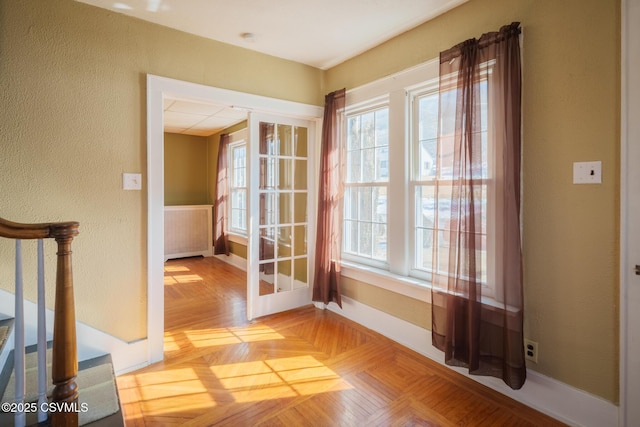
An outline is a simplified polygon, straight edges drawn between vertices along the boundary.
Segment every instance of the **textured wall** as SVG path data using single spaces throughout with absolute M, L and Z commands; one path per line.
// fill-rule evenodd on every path
M 521 21 L 524 29 L 524 240 L 527 336 L 539 342 L 539 362 L 534 370 L 612 401 L 617 401 L 618 289 L 619 17 L 618 0 L 475 0 L 324 73 L 319 70 L 210 41 L 67 0 L 0 0 L 0 216 L 19 221 L 79 220 L 82 232 L 73 245 L 78 320 L 128 341 L 146 336 L 146 202 L 144 178 L 146 157 L 145 73 L 322 106 L 322 94 L 341 87 L 351 88 L 436 57 L 441 50 L 512 21 Z M 603 161 L 603 185 L 575 186 L 570 183 L 572 161 Z M 406 309 L 401 299 L 389 305 L 381 301 L 387 296 L 354 283 L 350 292 L 367 303 L 397 314 Z M 9 243 L 0 241 L 0 286 L 9 290 L 13 269 Z M 143 191 L 121 191 L 121 172 L 143 172 Z
M 325 93 L 343 87 L 352 88 L 436 57 L 438 53 L 466 39 L 494 30 L 513 21 L 520 21 L 523 28 L 523 136 L 524 152 L 523 165 L 525 297 L 525 335 L 539 343 L 539 363 L 530 367 L 544 374 L 615 402 L 618 398 L 618 306 L 619 121 L 620 30 L 618 1 L 585 0 L 472 0 L 458 8 L 328 71 L 325 76 Z M 572 185 L 572 162 L 602 160 L 603 185 Z M 403 318 L 404 302 L 390 307 L 368 291 L 366 297 L 369 305 L 385 305 L 388 312 Z
M 207 138 L 198 136 L 168 133 L 164 133 L 164 183 L 165 191 L 164 195 L 165 205 L 188 205 L 209 204 L 209 198 L 208 177 L 210 168 L 209 164 L 208 145 Z
M 0 216 L 14 221 L 29 222 L 60 220 L 80 221 L 80 234 L 73 245 L 77 319 L 126 341 L 145 338 L 147 310 L 146 229 L 146 73 L 240 91 L 317 105 L 322 103 L 320 70 L 197 37 L 69 0 L 0 0 Z M 4 240 L 0 245 L 0 287 L 12 290 L 13 265 L 10 243 Z M 143 191 L 122 191 L 121 186 L 122 172 L 139 172 L 143 174 Z

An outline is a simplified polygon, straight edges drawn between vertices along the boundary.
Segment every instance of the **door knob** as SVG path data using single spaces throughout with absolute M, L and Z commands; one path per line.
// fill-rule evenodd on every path
M 636 275 L 640 275 L 640 265 L 635 265 L 634 271 Z

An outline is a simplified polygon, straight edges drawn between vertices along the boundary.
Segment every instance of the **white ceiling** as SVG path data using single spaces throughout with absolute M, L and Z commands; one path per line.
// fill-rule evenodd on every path
M 243 110 L 238 110 L 219 105 L 208 104 L 190 101 L 167 99 L 164 100 L 164 131 L 171 133 L 186 134 L 200 136 L 208 136 L 220 131 L 247 118 L 247 112 Z
M 204 37 L 323 69 L 327 69 L 359 54 L 463 3 L 468 0 L 188 0 L 75 0 Z M 224 123 L 233 124 L 233 116 L 239 112 L 218 111 L 214 108 L 197 109 L 204 104 L 195 104 L 189 108 L 184 101 L 165 104 L 165 126 L 175 132 L 202 135 L 216 133 Z M 242 37 L 249 33 L 253 37 Z

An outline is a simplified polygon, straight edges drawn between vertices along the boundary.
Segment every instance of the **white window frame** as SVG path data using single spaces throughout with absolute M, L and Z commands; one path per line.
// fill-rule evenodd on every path
M 487 149 L 488 177 L 482 180 L 486 188 L 486 252 L 485 257 L 486 281 L 482 283 L 484 297 L 495 299 L 497 294 L 496 289 L 496 277 L 497 257 L 495 243 L 496 239 L 491 237 L 496 235 L 496 226 L 495 169 L 496 165 L 495 158 L 495 147 L 491 142 L 493 138 L 492 133 L 491 118 L 492 110 L 489 105 L 487 109 L 487 138 L 488 144 Z M 409 183 L 409 193 L 410 213 L 416 213 L 415 194 L 417 187 L 425 185 L 432 185 L 437 186 L 437 178 L 430 182 L 421 180 L 413 175 L 418 172 L 414 169 L 419 147 L 419 111 L 418 102 L 421 97 L 433 94 L 437 95 L 439 91 L 438 79 L 434 79 L 411 89 L 408 94 L 409 98 L 411 115 L 410 138 L 411 149 L 410 156 L 411 171 Z M 414 264 L 416 258 L 417 220 L 415 215 L 411 215 L 411 233 L 412 240 L 409 253 L 412 264 L 409 274 L 414 277 L 427 281 L 431 280 L 432 272 L 417 268 Z M 491 68 L 487 72 L 487 79 L 489 82 L 492 76 Z M 488 99 L 488 103 L 492 102 Z
M 356 261 L 348 257 L 342 257 L 342 271 L 344 276 L 427 302 L 431 299 L 430 284 L 424 280 L 409 276 L 411 261 L 408 255 L 410 249 L 409 232 L 410 228 L 409 193 L 408 189 L 410 168 L 409 153 L 410 148 L 408 131 L 410 122 L 408 100 L 408 92 L 411 88 L 428 80 L 437 78 L 439 67 L 438 59 L 413 67 L 396 74 L 347 91 L 345 113 L 378 103 L 389 103 L 389 175 L 387 223 L 387 247 L 388 259 L 384 268 Z
M 246 244 L 248 222 L 247 219 L 248 212 L 245 207 L 245 228 L 243 229 L 232 226 L 233 222 L 232 220 L 234 208 L 232 203 L 233 199 L 232 196 L 234 189 L 245 190 L 245 205 L 248 206 L 248 187 L 234 187 L 234 178 L 236 173 L 233 151 L 238 148 L 245 147 L 245 165 L 244 169 L 245 177 L 244 181 L 246 186 L 247 180 L 248 157 L 247 148 L 247 128 L 234 132 L 229 135 L 229 143 L 227 152 L 229 173 L 229 198 L 228 209 L 227 233 L 231 241 Z
M 412 105 L 414 98 L 423 94 L 425 90 L 438 90 L 439 59 L 435 59 L 360 87 L 347 91 L 345 110 L 346 114 L 375 104 L 388 103 L 389 109 L 389 175 L 387 223 L 387 239 L 388 262 L 383 265 L 373 265 L 344 254 L 342 258 L 343 272 L 344 276 L 427 302 L 431 302 L 431 290 L 430 275 L 413 268 L 415 256 L 415 242 L 414 193 L 417 183 L 412 180 L 413 150 L 412 146 L 417 129 Z M 499 289 L 491 289 L 491 284 L 496 284 L 496 275 L 495 263 L 490 262 L 498 254 L 491 237 L 495 235 L 496 227 L 494 188 L 495 183 L 490 175 L 487 187 L 487 281 L 490 287 L 483 291 L 483 300 L 490 304 L 495 297 L 500 294 Z M 495 153 L 489 143 L 488 161 L 492 163 Z M 491 132 L 491 118 L 489 117 L 489 132 Z
M 384 260 L 371 257 L 362 256 L 345 251 L 346 239 L 343 234 L 342 259 L 350 261 L 357 264 L 363 264 L 385 270 L 389 269 L 388 261 L 389 257 L 389 246 L 388 242 L 389 236 L 389 200 L 387 199 L 386 225 L 387 233 L 387 240 L 386 255 Z M 349 108 L 345 109 L 345 125 L 346 127 L 350 116 L 357 116 L 383 109 L 389 109 L 388 99 L 384 97 L 353 106 Z M 347 204 L 346 193 L 348 188 L 367 188 L 382 187 L 386 188 L 387 196 L 389 198 L 389 184 L 390 180 L 388 176 L 386 181 L 368 181 L 353 183 L 348 182 L 347 176 L 344 178 L 345 194 L 344 203 Z M 343 150 L 343 154 L 346 162 L 347 161 L 346 150 L 347 138 L 344 139 L 345 146 Z M 346 222 L 346 214 L 343 220 L 343 226 L 345 230 L 347 229 Z M 387 159 L 387 169 L 389 172 L 389 159 Z M 373 223 L 374 212 L 371 213 Z M 389 145 L 391 141 L 389 134 Z M 348 175 L 348 170 L 344 172 Z M 387 146 L 388 151 L 391 148 Z M 347 169 L 350 165 L 346 165 Z

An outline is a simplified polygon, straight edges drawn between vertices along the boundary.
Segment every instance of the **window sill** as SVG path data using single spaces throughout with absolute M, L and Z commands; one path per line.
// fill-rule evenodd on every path
M 416 278 L 398 275 L 372 267 L 362 265 L 343 260 L 341 263 L 343 276 L 375 286 L 412 298 L 429 303 L 431 303 L 431 285 Z
M 412 277 L 403 276 L 391 273 L 387 271 L 343 260 L 341 262 L 343 276 L 393 292 L 431 304 L 432 302 L 432 286 L 428 282 Z M 516 307 L 505 305 L 488 296 L 482 296 L 482 304 L 497 310 L 502 310 L 506 309 L 508 312 L 515 313 L 519 311 Z
M 229 232 L 227 232 L 228 238 L 230 242 L 232 242 L 246 246 L 247 246 L 247 238 L 248 237 L 237 234 Z

